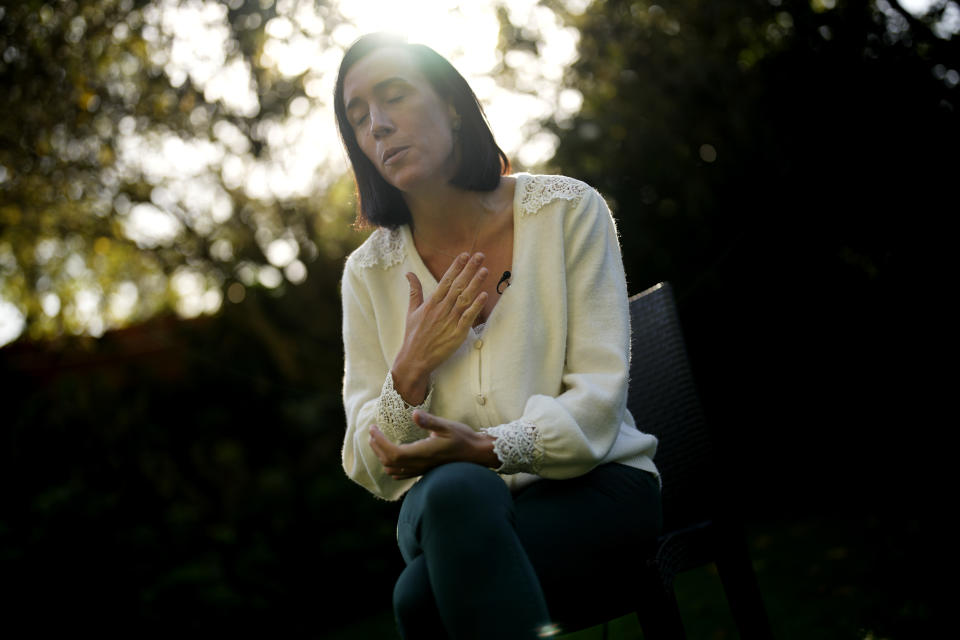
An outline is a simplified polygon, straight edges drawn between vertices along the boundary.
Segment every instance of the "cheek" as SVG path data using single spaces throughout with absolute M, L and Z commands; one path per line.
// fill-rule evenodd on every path
M 438 155 L 445 158 L 451 154 L 455 149 L 455 141 L 451 130 L 432 124 L 430 139 L 431 139 L 431 145 Z
M 376 165 L 378 164 L 375 159 L 376 151 L 376 144 L 371 142 L 368 136 L 361 135 L 354 136 L 358 146 L 364 155 L 372 162 Z

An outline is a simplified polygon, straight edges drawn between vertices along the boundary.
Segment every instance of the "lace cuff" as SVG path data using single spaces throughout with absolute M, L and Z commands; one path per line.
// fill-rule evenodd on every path
M 412 417 L 413 411 L 417 409 L 429 411 L 434 386 L 429 387 L 428 393 L 422 404 L 416 406 L 408 404 L 394 388 L 392 373 L 388 371 L 380 394 L 377 411 L 377 425 L 382 432 L 395 443 L 407 443 L 422 439 L 429 433 L 417 426 Z
M 543 447 L 540 433 L 535 424 L 530 421 L 521 419 L 512 422 L 485 429 L 482 431 L 496 438 L 493 445 L 495 453 L 502 464 L 496 471 L 503 474 L 512 474 L 520 472 L 538 473 L 542 463 L 543 455 Z

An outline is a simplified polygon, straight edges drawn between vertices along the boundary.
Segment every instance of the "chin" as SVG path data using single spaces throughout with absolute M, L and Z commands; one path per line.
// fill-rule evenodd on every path
M 392 185 L 402 192 L 410 192 L 428 188 L 435 185 L 448 183 L 454 174 L 443 171 L 425 172 L 412 167 L 404 167 L 391 174 L 384 177 Z
M 455 148 L 449 155 L 441 157 L 420 153 L 412 154 L 402 160 L 396 165 L 381 167 L 381 174 L 386 181 L 402 192 L 409 192 L 421 190 L 432 187 L 441 187 L 447 185 L 456 174 L 460 164 L 459 153 Z

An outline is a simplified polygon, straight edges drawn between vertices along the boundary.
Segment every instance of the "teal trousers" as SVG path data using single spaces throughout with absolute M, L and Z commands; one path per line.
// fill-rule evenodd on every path
M 512 495 L 496 472 L 474 463 L 452 463 L 433 468 L 405 495 L 398 520 L 398 543 L 406 565 L 394 588 L 394 609 L 399 632 L 405 640 L 459 639 L 524 639 L 546 637 L 556 631 L 614 618 L 637 608 L 636 594 L 619 586 L 639 576 L 645 551 L 655 539 L 662 525 L 659 485 L 653 474 L 615 463 L 603 464 L 585 475 L 565 480 L 540 480 Z

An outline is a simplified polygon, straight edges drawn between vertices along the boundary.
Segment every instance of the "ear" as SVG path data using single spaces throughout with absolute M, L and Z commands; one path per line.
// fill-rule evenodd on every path
M 448 106 L 448 115 L 450 119 L 452 128 L 455 131 L 459 131 L 461 127 L 462 120 L 459 114 L 451 102 Z

